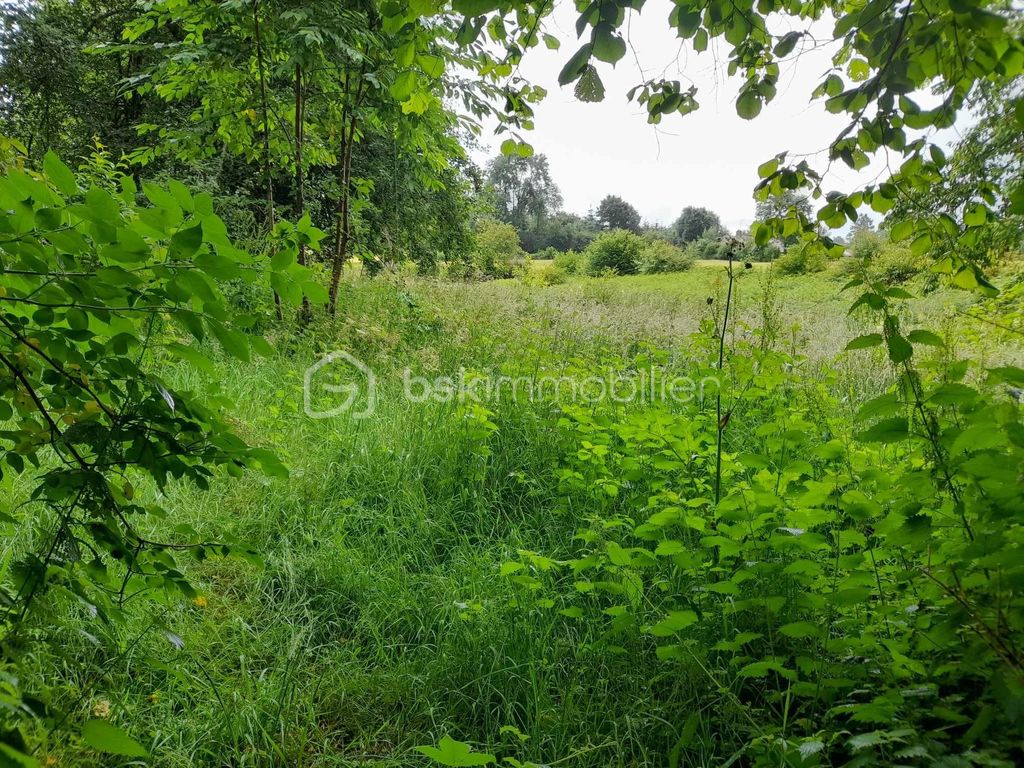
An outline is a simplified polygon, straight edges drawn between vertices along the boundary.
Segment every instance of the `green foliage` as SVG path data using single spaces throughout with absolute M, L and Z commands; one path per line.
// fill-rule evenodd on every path
M 417 746 L 416 750 L 430 758 L 432 762 L 446 766 L 481 766 L 495 763 L 494 755 L 483 753 L 475 753 L 469 745 L 455 740 L 446 735 L 442 737 L 437 747 L 431 746 Z
M 885 245 L 869 264 L 869 273 L 877 276 L 889 284 L 896 284 L 905 282 L 921 272 L 926 266 L 925 260 L 920 256 L 914 254 L 911 248 L 904 245 L 890 243 Z
M 613 195 L 609 195 L 601 200 L 595 213 L 594 217 L 602 229 L 609 231 L 619 229 L 626 230 L 637 234 L 640 232 L 641 218 L 639 212 L 630 204 L 620 197 Z
M 549 248 L 559 251 L 582 251 L 598 235 L 598 230 L 591 220 L 566 212 L 558 212 L 546 217 L 538 223 L 532 224 L 520 232 L 521 239 L 526 250 L 534 253 Z
M 874 231 L 870 229 L 859 229 L 854 232 L 851 237 L 848 250 L 853 258 L 863 260 L 875 259 L 884 249 L 888 239 L 884 233 Z
M 497 216 L 502 221 L 513 225 L 522 232 L 530 225 L 537 226 L 561 207 L 562 198 L 557 186 L 551 177 L 547 159 L 544 155 L 521 156 L 517 155 L 502 155 L 492 160 L 487 166 L 487 185 L 494 198 Z
M 958 257 L 971 261 L 988 264 L 1006 255 L 1024 250 L 1023 228 L 1024 206 L 1020 201 L 1024 184 L 1024 152 L 1018 139 L 1022 128 L 1020 77 L 1001 77 L 982 85 L 967 101 L 977 120 L 957 141 L 946 163 L 947 171 L 930 185 L 917 187 L 896 199 L 885 221 L 891 226 L 901 221 L 924 219 L 973 221 L 971 237 L 953 238 L 945 237 L 935 243 L 941 251 L 949 251 Z M 1018 17 L 1011 23 L 1018 36 L 1022 27 Z M 979 207 L 979 201 L 992 208 L 991 215 Z
M 582 274 L 586 271 L 587 259 L 585 254 L 572 250 L 556 253 L 552 263 L 567 274 L 572 275 Z
M 557 264 L 549 262 L 545 263 L 528 263 L 520 278 L 527 285 L 545 286 L 558 285 L 567 281 L 568 273 Z
M 1022 466 L 1019 354 L 992 366 L 963 361 L 940 334 L 908 324 L 907 289 L 894 286 L 919 269 L 986 296 L 966 315 L 1012 336 L 1019 324 L 1019 282 L 1000 297 L 980 267 L 1021 245 L 1020 78 L 1024 63 L 1018 8 L 984 2 L 675 5 L 668 23 L 698 54 L 714 46 L 739 82 L 736 113 L 751 120 L 776 96 L 781 62 L 819 38 L 820 19 L 829 18 L 833 59 L 812 96 L 845 121 L 828 143 L 827 160 L 860 171 L 880 155 L 891 170 L 881 180 L 842 191 L 827 189 L 810 160 L 781 153 L 761 164 L 750 254 L 787 244 L 780 271 L 818 271 L 843 248 L 822 233 L 860 220 L 862 208 L 889 215 L 890 243 L 854 262 L 852 325 L 864 324 L 837 368 L 776 345 L 778 323 L 767 288 L 757 330 L 736 319 L 743 279 L 732 272 L 699 303 L 704 331 L 671 354 L 628 333 L 588 336 L 588 324 L 622 295 L 616 279 L 557 286 L 480 332 L 494 305 L 473 306 L 447 330 L 473 338 L 473 348 L 414 346 L 441 334 L 396 273 L 386 269 L 374 313 L 314 327 L 311 304 L 359 306 L 340 278 L 351 253 L 374 263 L 441 260 L 454 272 L 532 278 L 513 227 L 483 220 L 471 259 L 467 223 L 480 213 L 467 197 L 478 185 L 454 132 L 494 117 L 504 156 L 489 169 L 498 211 L 533 247 L 584 247 L 591 225 L 564 215 L 546 164 L 521 137 L 543 92 L 518 74 L 528 49 L 559 42 L 542 28 L 552 3 L 456 0 L 449 13 L 428 4 L 155 2 L 132 8 L 60 1 L 4 10 L 2 122 L 22 140 L 0 142 L 12 165 L 0 181 L 0 398 L 5 548 L 0 584 L 4 621 L 0 662 L 0 760 L 29 765 L 55 742 L 83 764 L 96 752 L 141 759 L 148 749 L 182 750 L 182 763 L 350 761 L 390 750 L 395 761 L 451 723 L 481 731 L 480 743 L 533 738 L 530 757 L 592 765 L 1010 765 L 1022 762 Z M 392 430 L 292 422 L 290 452 L 306 462 L 324 440 L 321 472 L 282 491 L 241 476 L 248 466 L 284 479 L 276 457 L 235 435 L 237 410 L 259 397 L 244 433 L 274 439 L 302 375 L 289 368 L 267 393 L 257 378 L 275 350 L 249 331 L 268 326 L 271 289 L 283 308 L 300 305 L 303 333 L 280 342 L 296 358 L 337 342 L 383 361 L 414 360 L 427 371 L 474 356 L 502 371 L 548 369 L 573 378 L 652 368 L 703 382 L 697 397 L 668 404 L 534 402 L 497 408 L 467 399 L 415 415 L 391 398 Z M 640 2 L 584 3 L 559 81 L 590 102 L 605 97 L 600 70 L 626 56 L 625 28 Z M 222 505 L 193 499 L 213 486 L 235 503 L 223 518 L 251 528 L 278 560 L 265 579 L 209 562 L 214 555 L 249 552 L 229 535 L 199 533 Z M 207 656 L 164 658 L 182 639 L 162 627 L 165 617 L 187 618 L 174 597 L 208 608 L 193 583 L 197 575 L 221 589 L 226 610 L 191 626 Z M 605 276 L 670 261 L 619 230 L 587 247 L 587 271 Z M 653 122 L 698 108 L 696 88 L 655 76 L 629 91 Z M 120 164 L 121 153 L 155 173 L 177 163 L 224 198 L 241 199 L 230 230 L 212 196 L 180 182 L 141 185 Z M 705 259 L 726 254 L 709 212 L 691 208 L 676 237 Z M 489 764 L 497 758 L 448 737 L 419 751 L 445 765 Z M 949 157 L 937 141 L 968 107 L 982 117 Z M 83 156 L 94 132 L 119 161 L 95 151 L 78 177 L 47 149 Z M 327 290 L 308 268 L 324 235 L 332 229 Z M 108 700 L 85 706 L 97 680 L 126 692 L 115 719 Z M 578 289 L 578 324 L 545 303 Z M 160 685 L 176 689 L 166 713 L 138 708 L 156 702 Z M 366 714 L 373 723 L 354 739 L 348 725 Z M 225 373 L 235 378 L 234 398 L 215 388 Z M 499 583 L 494 561 L 517 551 Z M 665 314 L 693 316 L 672 296 Z M 241 228 L 255 255 L 236 247 Z M 557 263 L 539 283 L 562 278 Z M 374 669 L 349 685 L 348 671 Z
M 686 251 L 662 240 L 654 240 L 646 243 L 641 251 L 637 261 L 637 271 L 642 274 L 651 274 L 686 271 L 693 266 L 693 260 Z
M 685 245 L 695 241 L 705 236 L 715 237 L 723 231 L 720 220 L 715 213 L 706 208 L 687 206 L 680 214 L 672 226 L 676 244 Z
M 816 243 L 798 243 L 788 248 L 774 263 L 774 268 L 784 275 L 797 275 L 813 273 L 824 271 L 828 265 L 828 257 Z
M 598 236 L 587 248 L 586 253 L 587 263 L 586 272 L 591 275 L 599 275 L 609 272 L 616 274 L 634 274 L 637 270 L 639 257 L 644 246 L 643 238 L 624 230 L 615 230 Z
M 730 347 L 727 367 L 720 369 L 715 324 L 690 341 L 692 378 L 716 383 L 671 408 L 567 407 L 561 422 L 560 508 L 588 510 L 575 547 L 559 547 L 557 556 L 523 550 L 502 570 L 519 589 L 524 611 L 551 611 L 575 627 L 594 625 L 605 658 L 657 656 L 667 676 L 706 687 L 705 701 L 715 713 L 735 712 L 726 727 L 715 714 L 713 747 L 691 737 L 678 742 L 680 761 L 707 762 L 743 751 L 752 765 L 801 764 L 810 755 L 827 764 L 890 764 L 915 754 L 927 762 L 952 758 L 999 764 L 1014 761 L 1021 725 L 1014 712 L 1024 693 L 1016 680 L 1021 659 L 1009 640 L 1024 628 L 1019 603 L 1019 535 L 1002 522 L 1021 512 L 1021 491 L 1014 481 L 1024 462 L 1020 406 L 1008 403 L 992 385 L 1024 376 L 1018 368 L 977 371 L 990 385 L 967 384 L 968 364 L 928 353 L 945 348 L 942 338 L 923 330 L 903 331 L 896 316 L 905 291 L 867 282 L 856 305 L 875 315 L 882 330 L 852 341 L 850 353 L 893 365 L 896 382 L 884 395 L 862 405 L 850 424 L 836 417 L 835 372 L 825 368 L 812 379 L 794 380 L 790 373 L 800 359 L 764 347 L 756 338 Z M 716 505 L 715 440 L 724 434 L 726 443 L 720 475 L 724 493 Z M 724 420 L 708 404 L 720 390 L 729 406 Z
M 482 276 L 505 278 L 512 276 L 515 265 L 525 257 L 515 227 L 509 224 L 492 219 L 482 219 L 477 225 L 475 236 L 475 247 L 472 259 L 473 266 Z
M 214 366 L 204 348 L 215 342 L 226 355 L 245 361 L 273 350 L 265 340 L 245 333 L 254 318 L 230 312 L 222 286 L 227 281 L 269 281 L 287 301 L 325 300 L 325 292 L 295 260 L 299 243 L 313 247 L 322 235 L 305 221 L 279 224 L 280 244 L 268 268 L 233 245 L 207 194 L 195 194 L 174 180 L 166 188 L 144 182 L 141 205 L 133 178 L 121 175 L 114 190 L 75 176 L 53 153 L 46 155 L 43 175 L 10 166 L 0 181 L 3 286 L 0 290 L 0 396 L 2 475 L 31 477 L 31 502 L 43 508 L 33 546 L 18 553 L 20 560 L 3 581 L 5 632 L 18 632 L 34 603 L 47 602 L 52 594 L 72 595 L 90 606 L 98 631 L 114 631 L 125 622 L 124 601 L 138 590 L 191 597 L 197 594 L 175 560 L 183 553 L 196 558 L 225 555 L 236 549 L 228 541 L 208 542 L 186 526 L 167 542 L 150 538 L 150 520 L 167 517 L 157 494 L 144 498 L 136 489 L 147 484 L 164 496 L 183 480 L 206 490 L 218 467 L 236 476 L 249 466 L 279 477 L 286 472 L 272 452 L 247 446 L 217 413 L 220 407 L 169 386 L 154 369 L 157 359 L 171 359 L 209 372 Z M 83 735 L 96 748 L 124 755 L 141 755 L 141 748 L 108 723 L 94 722 Z M 17 708 L 5 714 L 5 743 L 17 749 L 18 726 L 9 722 Z M 19 664 L 17 646 L 3 661 Z
M 687 249 L 694 259 L 727 259 L 730 251 L 730 245 L 723 237 L 721 231 L 712 228 L 689 244 Z

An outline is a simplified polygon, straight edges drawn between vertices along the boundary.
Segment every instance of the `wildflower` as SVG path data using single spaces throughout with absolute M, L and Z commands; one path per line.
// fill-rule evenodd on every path
M 208 605 L 208 599 L 204 596 L 198 596 L 192 601 L 197 607 L 205 609 Z
M 105 718 L 109 716 L 111 708 L 109 700 L 101 699 L 92 707 L 92 715 L 97 718 Z

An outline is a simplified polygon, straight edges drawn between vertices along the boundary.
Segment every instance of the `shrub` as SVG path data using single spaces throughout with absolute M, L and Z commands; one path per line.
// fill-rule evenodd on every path
M 661 240 L 647 242 L 640 254 L 637 265 L 638 271 L 643 274 L 651 274 L 686 271 L 693 266 L 693 260 L 683 249 Z
M 586 271 L 586 259 L 585 255 L 576 251 L 570 250 L 565 252 L 559 253 L 554 257 L 553 262 L 554 266 L 560 268 L 567 274 L 575 275 L 582 274 Z
M 826 269 L 828 262 L 825 252 L 811 243 L 798 243 L 790 248 L 775 261 L 775 267 L 782 275 L 796 275 L 820 272 Z
M 758 245 L 751 241 L 745 244 L 736 255 L 736 259 L 745 262 L 771 262 L 776 260 L 782 253 L 780 248 L 775 243 L 768 243 L 764 245 Z
M 902 283 L 921 272 L 924 265 L 922 259 L 913 255 L 908 247 L 902 245 L 887 243 L 870 263 L 870 272 L 879 276 L 889 283 Z
M 560 251 L 554 247 L 548 246 L 542 250 L 532 255 L 535 260 L 553 261 L 560 255 Z
M 591 275 L 601 275 L 609 271 L 617 275 L 634 274 L 637 270 L 637 264 L 644 242 L 641 237 L 625 230 L 615 230 L 600 234 L 587 248 L 587 272 Z
M 527 269 L 520 278 L 524 284 L 543 287 L 565 283 L 567 279 L 567 275 L 566 271 L 555 264 L 550 262 L 533 262 L 530 269 Z
M 861 229 L 856 231 L 850 241 L 849 250 L 851 256 L 858 259 L 872 259 L 878 256 L 887 245 L 887 236 L 869 229 Z
M 514 265 L 524 258 L 525 254 L 521 246 L 517 231 L 512 225 L 492 219 L 483 219 L 478 223 L 475 239 L 475 249 L 473 257 L 473 265 L 484 277 L 512 278 Z
M 728 257 L 728 245 L 722 241 L 722 233 L 720 229 L 715 228 L 705 233 L 696 240 L 691 243 L 688 249 L 694 258 L 701 259 L 724 259 Z

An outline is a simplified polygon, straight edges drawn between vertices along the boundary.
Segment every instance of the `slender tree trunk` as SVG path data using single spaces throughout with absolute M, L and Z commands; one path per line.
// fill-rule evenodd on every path
M 335 233 L 335 239 L 331 281 L 329 289 L 329 311 L 332 317 L 337 315 L 337 295 L 341 276 L 347 256 L 350 237 L 350 218 L 351 159 L 355 140 L 355 132 L 357 120 L 354 110 L 347 129 L 343 129 L 343 143 L 341 163 L 339 169 L 339 201 Z
M 266 190 L 266 224 L 268 241 L 272 236 L 276 223 L 269 132 L 269 110 L 258 8 L 258 0 L 253 0 L 252 5 L 255 43 L 259 80 L 263 124 L 262 129 L 262 136 Z M 275 289 L 273 292 L 276 316 L 279 322 L 283 320 L 283 310 L 280 296 Z
M 295 104 L 294 108 L 295 128 L 295 159 L 296 163 L 295 178 L 296 191 L 295 196 L 295 214 L 297 221 L 304 216 L 304 176 L 303 161 L 304 125 L 304 110 L 305 106 L 303 89 L 302 70 L 301 66 L 297 64 L 295 75 Z M 300 323 L 304 325 L 310 320 L 310 307 L 308 299 L 304 294 L 302 301 L 302 308 L 300 314 Z M 298 263 L 304 267 L 307 263 L 305 246 L 301 241 L 298 247 Z

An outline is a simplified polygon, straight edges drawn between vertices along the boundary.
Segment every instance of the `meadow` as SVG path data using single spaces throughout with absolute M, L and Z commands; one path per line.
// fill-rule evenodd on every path
M 393 274 L 371 279 L 349 274 L 340 288 L 344 319 L 249 363 L 219 359 L 214 377 L 177 362 L 163 370 L 175 390 L 217 399 L 235 430 L 251 443 L 273 449 L 291 470 L 288 479 L 220 476 L 206 493 L 180 482 L 160 495 L 169 521 L 152 523 L 154 539 L 180 536 L 247 541 L 257 556 L 192 562 L 185 573 L 198 592 L 190 601 L 141 596 L 125 631 L 97 638 L 97 623 L 72 602 L 60 622 L 35 621 L 33 633 L 60 632 L 32 658 L 54 704 L 74 720 L 100 717 L 127 727 L 159 765 L 415 766 L 433 764 L 418 748 L 457 741 L 438 753 L 441 765 L 470 765 L 507 757 L 510 765 L 615 766 L 816 764 L 828 718 L 840 719 L 870 735 L 899 730 L 883 721 L 917 716 L 894 708 L 852 722 L 818 708 L 822 697 L 801 689 L 808 648 L 828 648 L 815 626 L 772 638 L 771 650 L 740 651 L 775 626 L 795 627 L 795 613 L 826 608 L 799 604 L 800 583 L 786 587 L 787 606 L 747 613 L 738 603 L 780 590 L 769 575 L 719 583 L 721 606 L 703 603 L 698 655 L 675 653 L 662 640 L 698 620 L 673 597 L 691 578 L 681 544 L 714 532 L 687 516 L 680 539 L 635 529 L 652 510 L 699 509 L 710 491 L 716 418 L 714 397 L 687 403 L 581 404 L 543 401 L 406 401 L 398 373 L 407 366 L 422 374 L 559 371 L 576 377 L 610 364 L 622 369 L 652 364 L 678 372 L 715 374 L 726 278 L 722 263 L 671 275 L 576 279 L 543 289 L 511 280 L 462 284 Z M 781 433 L 829 467 L 826 448 L 850 441 L 858 404 L 884 393 L 896 378 L 879 350 L 841 351 L 871 321 L 854 312 L 835 274 L 780 278 L 760 268 L 739 274 L 726 333 L 725 397 L 733 421 L 725 430 L 725 478 L 736 488 L 770 477 L 780 499 L 790 484 L 804 496 L 822 470 L 794 465 L 776 441 Z M 377 409 L 369 418 L 310 419 L 303 411 L 303 372 L 320 354 L 343 348 L 374 368 L 378 377 Z M 981 334 L 967 315 L 980 300 L 970 293 L 943 290 L 906 302 L 906 319 L 942 327 L 950 340 L 935 356 L 949 360 L 959 346 L 993 364 L 1023 359 L 1019 333 Z M 853 749 L 856 728 L 846 725 L 838 748 L 886 765 L 913 736 L 881 735 Z M 93 765 L 93 756 L 78 743 L 41 734 L 44 765 Z M 837 635 L 878 596 L 864 595 L 828 610 Z M 858 454 L 851 446 L 849 460 L 863 474 L 876 462 L 899 466 L 899 451 Z M 931 678 L 898 648 L 907 665 L 890 683 L 904 690 Z M 786 565 L 830 561 L 790 547 L 777 556 Z M 713 573 L 730 555 L 724 541 L 702 567 Z M 781 672 L 743 672 L 761 654 Z M 860 572 L 853 550 L 837 551 L 847 569 Z M 4 548 L 5 563 L 20 544 L 15 537 Z M 679 626 L 657 623 L 667 608 Z M 663 549 L 678 560 L 665 570 Z
M 119 766 L 706 768 L 1010 768 L 1024 764 L 1024 254 L 1024 22 L 1019 4 L 988 0 L 792 3 L 676 0 L 652 11 L 642 0 L 360 0 L 356 2 L 24 0 L 0 8 L 0 768 Z M 633 128 L 614 117 L 613 100 L 634 114 Z

